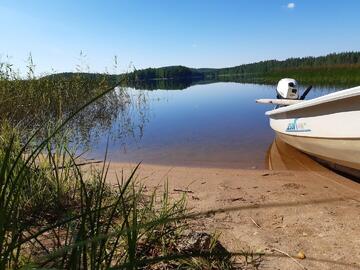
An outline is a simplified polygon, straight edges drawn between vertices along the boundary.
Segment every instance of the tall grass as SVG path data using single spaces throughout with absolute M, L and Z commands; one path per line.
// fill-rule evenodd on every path
M 70 99 L 77 97 L 65 89 L 69 86 L 50 85 L 44 93 L 37 88 L 38 80 L 32 78 L 33 65 L 31 60 L 27 81 L 22 81 L 6 66 L 2 68 L 0 87 L 2 96 L 15 98 L 22 106 L 26 100 L 34 105 L 37 99 L 48 102 L 43 111 L 55 101 L 57 116 L 52 115 L 30 135 L 20 132 L 18 122 L 4 118 L 1 122 L 0 146 L 0 269 L 28 267 L 37 268 L 106 269 L 112 268 L 127 269 L 176 268 L 191 268 L 198 269 L 205 265 L 220 269 L 231 268 L 231 257 L 214 255 L 215 241 L 200 251 L 189 247 L 185 251 L 179 249 L 177 243 L 184 238 L 182 232 L 187 225 L 183 221 L 186 216 L 186 202 L 185 197 L 175 200 L 170 199 L 168 189 L 146 192 L 140 182 L 136 181 L 137 165 L 129 177 L 125 177 L 121 172 L 115 185 L 108 184 L 109 165 L 106 161 L 106 154 L 102 166 L 97 167 L 91 166 L 81 167 L 82 157 L 76 155 L 77 149 L 70 145 L 66 127 L 77 115 L 102 98 L 113 91 L 114 85 L 107 88 L 103 85 L 97 86 L 98 90 L 79 106 L 75 100 L 71 110 L 63 111 L 63 101 L 67 99 L 66 94 L 72 95 Z M 83 83 L 79 81 L 71 81 L 73 85 Z
M 157 255 L 162 261 L 171 259 L 173 265 L 189 265 L 185 259 L 194 257 L 191 253 L 177 258 L 176 241 L 180 238 L 186 206 L 184 196 L 176 201 L 170 200 L 168 190 L 156 191 L 150 194 L 145 192 L 141 184 L 135 181 L 136 167 L 127 179 L 121 174 L 115 186 L 110 186 L 107 182 L 108 165 L 105 160 L 100 168 L 87 168 L 85 172 L 78 164 L 80 160 L 68 147 L 64 138 L 56 136 L 52 133 L 40 147 L 21 147 L 14 131 L 10 130 L 7 136 L 3 136 L 1 142 L 4 150 L 1 154 L 0 239 L 0 269 L 17 268 L 24 266 L 80 269 L 107 269 L 111 267 L 130 269 L 145 268 L 157 263 Z M 209 260 L 216 263 L 219 258 L 201 259 L 210 265 Z M 196 263 L 203 264 L 202 260 Z
M 81 71 L 81 65 L 76 69 L 78 73 L 64 74 L 56 74 L 39 77 L 35 77 L 33 64 L 30 57 L 29 70 L 25 75 L 20 75 L 15 67 L 9 63 L 0 63 L 0 122 L 7 121 L 12 127 L 17 127 L 23 142 L 37 129 L 45 124 L 54 126 L 60 121 L 73 113 L 83 104 L 120 82 L 118 77 L 107 74 L 89 74 Z M 96 140 L 110 130 L 116 128 L 116 139 L 122 141 L 130 137 L 136 139 L 140 136 L 149 116 L 146 102 L 143 92 L 131 93 L 124 87 L 118 87 L 117 91 L 111 91 L 80 111 L 67 125 L 67 130 L 72 133 L 70 137 L 72 142 L 80 143 L 84 148 L 88 147 L 88 142 Z M 46 138 L 46 129 L 41 129 L 36 138 Z M 122 84 L 127 80 L 125 75 L 121 79 Z

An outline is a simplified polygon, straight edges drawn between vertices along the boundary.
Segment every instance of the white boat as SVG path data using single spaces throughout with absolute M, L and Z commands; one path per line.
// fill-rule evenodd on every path
M 336 92 L 309 100 L 303 100 L 304 96 L 300 100 L 297 96 L 291 99 L 278 99 L 278 103 L 274 100 L 271 102 L 261 102 L 272 104 L 283 104 L 288 100 L 290 105 L 286 104 L 273 110 L 265 112 L 270 120 L 270 125 L 280 139 L 292 146 L 310 155 L 335 165 L 337 169 L 343 170 L 347 168 L 354 170 L 360 170 L 360 86 Z M 292 87 L 282 87 L 285 92 L 293 92 L 296 86 L 296 81 Z M 286 96 L 281 94 L 280 81 L 277 90 L 281 97 Z M 292 79 L 285 79 L 286 82 Z

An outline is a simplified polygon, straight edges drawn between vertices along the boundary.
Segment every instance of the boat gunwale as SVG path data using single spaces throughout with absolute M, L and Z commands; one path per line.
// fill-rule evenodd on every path
M 342 90 L 319 97 L 309 100 L 301 102 L 291 105 L 272 110 L 265 113 L 268 116 L 299 110 L 310 107 L 339 100 L 345 99 L 360 95 L 360 86 L 358 86 L 351 88 L 343 90 Z

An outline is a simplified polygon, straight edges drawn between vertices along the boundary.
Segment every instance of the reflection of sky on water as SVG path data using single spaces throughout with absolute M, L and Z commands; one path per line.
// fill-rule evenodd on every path
M 112 161 L 129 161 L 161 164 L 182 165 L 249 168 L 254 167 L 264 167 L 266 152 L 273 139 L 274 135 L 268 124 L 268 119 L 264 116 L 265 111 L 272 109 L 271 105 L 261 105 L 254 103 L 257 98 L 275 98 L 275 86 L 231 83 L 217 83 L 213 84 L 191 86 L 185 90 L 168 90 L 142 91 L 143 100 L 137 104 L 138 90 L 133 90 L 129 92 L 134 102 L 141 107 L 128 112 L 126 117 L 132 118 L 134 135 L 116 139 L 123 128 L 118 128 L 123 124 L 123 118 L 120 122 L 120 117 L 114 122 L 110 133 L 100 133 L 100 137 L 95 141 L 90 143 L 93 149 L 89 156 L 96 158 L 102 158 L 104 153 L 108 136 L 110 136 L 109 147 L 109 156 Z M 330 91 L 325 88 L 315 88 L 308 97 L 322 96 Z M 144 122 L 144 126 L 135 123 Z

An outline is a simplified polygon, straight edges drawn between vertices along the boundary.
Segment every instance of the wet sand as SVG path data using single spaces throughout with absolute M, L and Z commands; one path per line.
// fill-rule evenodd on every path
M 285 150 L 273 145 L 269 152 L 270 170 L 250 170 L 227 168 L 204 168 L 142 164 L 138 173 L 138 179 L 151 191 L 168 181 L 170 194 L 175 198 L 183 193 L 187 193 L 189 211 L 196 213 L 213 211 L 192 221 L 195 230 L 221 233 L 220 240 L 227 249 L 233 252 L 250 251 L 263 251 L 271 255 L 263 257 L 260 269 L 314 269 L 360 269 L 360 184 L 333 173 L 297 151 Z M 115 171 L 119 172 L 124 168 L 125 174 L 129 174 L 136 164 L 122 163 L 112 163 L 109 176 L 110 181 L 115 181 Z M 297 260 L 298 264 L 280 252 L 296 255 L 299 251 L 303 251 L 307 257 L 302 260 Z

